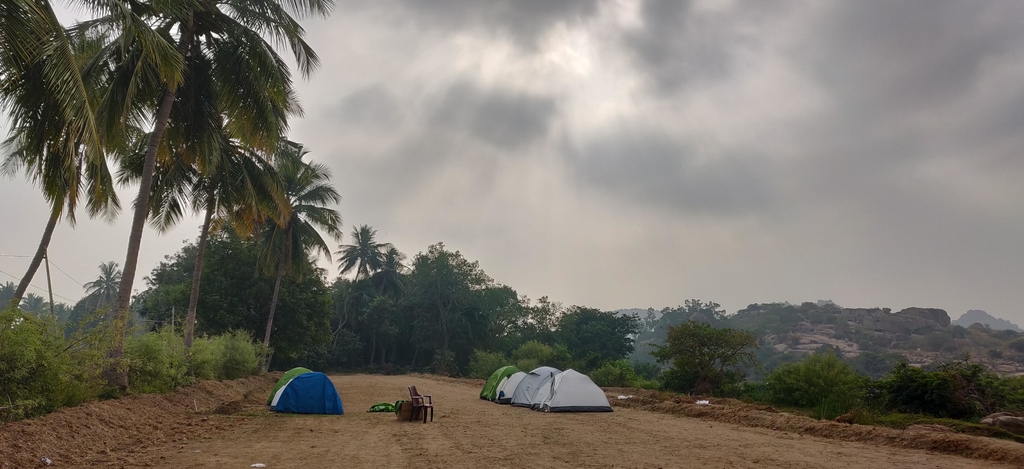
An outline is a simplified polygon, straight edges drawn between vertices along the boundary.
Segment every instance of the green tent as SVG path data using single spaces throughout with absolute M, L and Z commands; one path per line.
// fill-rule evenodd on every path
M 503 366 L 495 371 L 488 379 L 480 394 L 480 398 L 494 401 L 497 397 L 497 389 L 502 380 L 515 373 L 519 372 L 520 370 L 513 366 Z
M 296 367 L 284 373 L 284 374 L 275 385 L 268 398 L 267 405 L 271 405 L 274 397 L 278 390 L 284 386 L 294 378 L 300 375 L 312 372 L 308 369 L 303 367 Z

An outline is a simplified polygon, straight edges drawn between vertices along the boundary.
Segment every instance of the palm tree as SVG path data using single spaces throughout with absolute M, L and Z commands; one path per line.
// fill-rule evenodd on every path
M 389 245 L 385 252 L 384 250 L 382 263 L 380 269 L 370 277 L 372 283 L 377 287 L 380 294 L 383 295 L 387 293 L 400 293 L 403 287 L 403 278 L 407 267 L 404 263 L 406 256 L 393 246 Z
M 329 170 L 322 164 L 306 163 L 302 159 L 308 152 L 301 145 L 291 142 L 284 142 L 277 155 L 278 171 L 284 184 L 286 199 L 283 213 L 276 220 L 269 220 L 261 236 L 259 262 L 265 275 L 273 273 L 275 282 L 264 338 L 264 345 L 269 346 L 275 312 L 279 296 L 281 280 L 286 273 L 301 276 L 310 256 L 320 254 L 330 260 L 330 248 L 318 230 L 322 230 L 335 240 L 340 239 L 342 233 L 339 227 L 342 221 L 339 212 L 326 206 L 340 202 L 340 194 L 329 184 L 330 176 Z M 269 361 L 264 361 L 264 367 L 269 366 Z
M 148 217 L 154 172 L 159 154 L 166 154 L 165 134 L 189 143 L 184 149 L 194 155 L 202 155 L 215 146 L 220 136 L 220 123 L 226 114 L 230 132 L 245 145 L 269 151 L 274 148 L 287 129 L 287 117 L 302 112 L 294 102 L 295 93 L 288 65 L 275 51 L 274 44 L 289 47 L 302 74 L 307 77 L 318 67 L 319 59 L 304 39 L 305 32 L 294 17 L 328 16 L 333 8 L 334 0 L 178 0 L 168 1 L 131 2 L 131 7 L 151 26 L 149 31 L 173 44 L 176 58 L 183 63 L 184 73 L 179 76 L 165 73 L 160 64 L 140 59 L 147 46 L 123 28 L 118 20 L 110 15 L 83 23 L 76 30 L 77 35 L 102 37 L 107 45 L 86 67 L 86 72 L 106 75 L 111 85 L 98 106 L 98 118 L 110 132 L 124 132 L 127 125 L 152 117 L 153 129 L 149 134 L 141 173 L 122 279 L 115 308 L 117 320 L 123 332 L 127 333 L 128 310 L 144 225 Z M 119 360 L 123 355 L 123 340 L 119 340 L 111 356 Z M 124 382 L 123 372 L 117 378 Z
M 65 214 L 73 225 L 80 196 L 85 195 L 90 215 L 104 213 L 112 217 L 119 208 L 104 154 L 102 138 L 94 116 L 90 89 L 82 75 L 76 48 L 57 19 L 49 1 L 31 0 L 4 0 L 0 5 L 0 71 L 0 106 L 10 117 L 10 133 L 4 144 L 13 150 L 5 159 L 2 172 L 11 173 L 24 169 L 30 179 L 40 186 L 52 209 L 37 250 L 9 302 L 12 307 L 20 301 L 41 263 L 59 219 Z M 108 8 L 112 16 L 126 21 L 120 0 L 91 3 L 95 10 Z
M 36 316 L 43 314 L 47 309 L 48 304 L 44 298 L 33 293 L 29 293 L 21 300 L 20 309 L 24 312 L 35 314 Z
M 278 212 L 277 207 L 285 203 L 282 184 L 276 170 L 266 157 L 253 149 L 245 147 L 227 134 L 227 129 L 222 129 L 221 145 L 191 165 L 188 158 L 174 157 L 159 161 L 156 170 L 150 202 L 150 222 L 160 231 L 165 231 L 176 224 L 190 205 L 195 212 L 205 214 L 198 242 L 188 309 L 185 324 L 184 346 L 190 348 L 193 341 L 202 269 L 206 244 L 214 219 L 233 224 L 237 233 L 244 236 L 252 234 L 257 225 L 271 213 Z M 145 151 L 139 151 L 126 160 L 120 176 L 122 183 L 139 179 Z
M 0 312 L 5 308 L 5 305 L 9 305 L 10 297 L 11 299 L 14 295 L 16 288 L 15 284 L 10 282 L 6 282 L 0 285 Z
M 352 232 L 353 244 L 339 246 L 340 250 L 336 254 L 340 256 L 339 260 L 340 264 L 339 270 L 342 275 L 354 270 L 356 271 L 355 280 L 358 281 L 360 277 L 367 278 L 373 273 L 381 269 L 385 258 L 385 250 L 391 247 L 389 243 L 376 243 L 375 238 L 377 231 L 366 224 L 358 227 L 354 227 Z
M 115 300 L 122 277 L 122 273 L 117 262 L 111 261 L 99 265 L 100 274 L 95 280 L 88 282 L 83 285 L 88 297 L 93 301 L 97 309 L 110 305 Z

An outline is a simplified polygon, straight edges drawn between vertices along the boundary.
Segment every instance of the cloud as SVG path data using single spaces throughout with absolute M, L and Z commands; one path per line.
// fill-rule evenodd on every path
M 554 98 L 517 92 L 507 89 L 484 89 L 467 81 L 459 81 L 450 86 L 441 98 L 430 118 L 432 123 L 458 132 L 468 137 L 478 139 L 488 143 L 497 148 L 513 151 L 545 137 L 557 109 Z

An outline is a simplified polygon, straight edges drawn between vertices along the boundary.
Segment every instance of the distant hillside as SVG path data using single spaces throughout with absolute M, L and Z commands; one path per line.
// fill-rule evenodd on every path
M 615 313 L 618 316 L 622 316 L 635 315 L 642 320 L 646 318 L 648 314 L 649 309 L 637 308 L 632 308 L 628 309 L 624 309 L 616 310 Z M 662 313 L 658 311 L 655 311 L 655 319 L 660 318 Z
M 1022 329 L 1015 324 L 1007 320 L 995 317 L 982 310 L 970 310 L 952 323 L 965 327 L 968 327 L 973 324 L 978 323 L 984 325 L 988 325 L 991 329 L 998 330 L 1010 330 L 1021 333 Z

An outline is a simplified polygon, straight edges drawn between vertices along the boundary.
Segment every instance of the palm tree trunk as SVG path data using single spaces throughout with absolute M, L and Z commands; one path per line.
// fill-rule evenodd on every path
M 12 308 L 17 307 L 25 293 L 31 281 L 38 269 L 47 250 L 52 236 L 60 216 L 60 209 L 54 208 L 45 228 L 41 241 L 25 275 L 20 282 L 13 297 L 11 298 L 9 306 Z
M 168 125 L 171 110 L 175 96 L 175 90 L 167 88 L 159 106 L 153 131 L 150 136 L 145 157 L 140 183 L 139 194 L 135 202 L 133 219 L 124 268 L 114 311 L 115 327 L 117 331 L 114 347 L 108 356 L 113 362 L 114 369 L 108 369 L 104 374 L 110 384 L 122 389 L 127 388 L 127 375 L 125 370 L 121 370 L 118 363 L 124 357 L 124 344 L 128 320 L 131 295 L 145 223 L 148 216 L 149 202 L 157 151 L 163 135 Z
M 278 262 L 278 278 L 273 283 L 273 296 L 270 300 L 270 314 L 266 318 L 266 332 L 263 333 L 263 347 L 266 351 L 267 356 L 263 360 L 263 371 L 266 372 L 270 367 L 269 353 L 270 347 L 270 331 L 273 327 L 273 314 L 274 310 L 278 309 L 278 294 L 281 293 L 281 280 L 285 274 L 285 258 L 283 257 Z
M 188 350 L 192 346 L 196 319 L 196 314 L 204 254 L 215 205 L 214 197 L 211 195 L 208 199 L 206 212 L 197 249 L 197 252 L 192 282 L 192 286 L 186 320 L 184 340 L 184 345 Z

